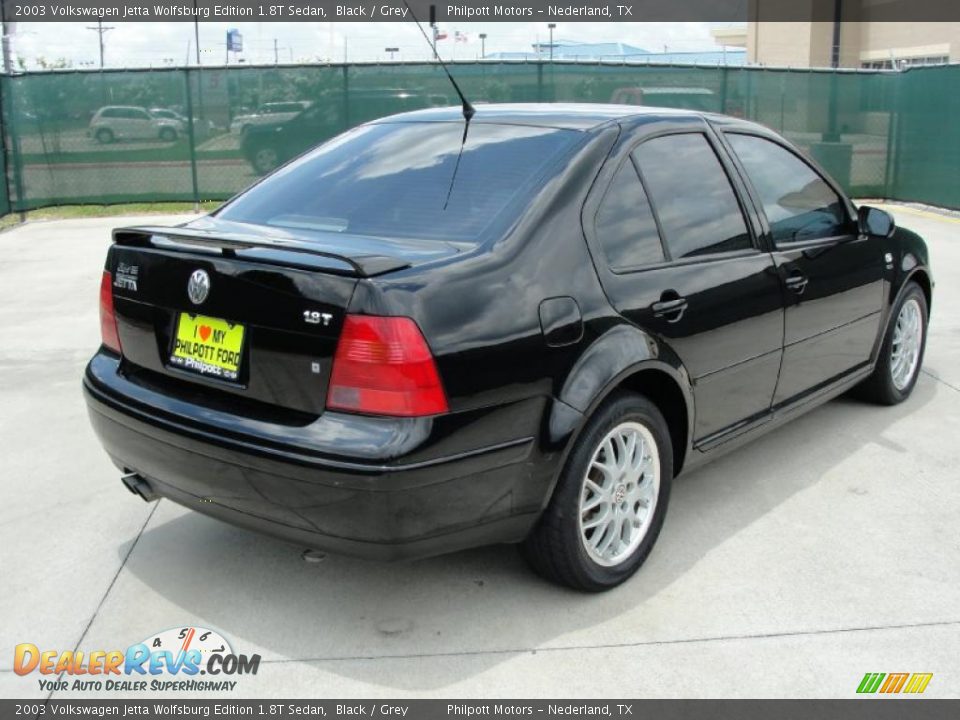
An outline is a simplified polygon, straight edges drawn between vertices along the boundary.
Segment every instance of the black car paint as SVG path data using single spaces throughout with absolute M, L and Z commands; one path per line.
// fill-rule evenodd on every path
M 911 278 L 931 292 L 926 246 L 915 234 L 898 227 L 891 237 L 851 236 L 809 246 L 774 249 L 759 202 L 722 135 L 731 129 L 782 140 L 753 124 L 718 116 L 623 107 L 481 107 L 474 122 L 538 123 L 579 129 L 585 140 L 541 188 L 528 208 L 501 237 L 464 252 L 417 259 L 396 271 L 355 279 L 296 267 L 264 272 L 261 264 L 180 251 L 138 250 L 146 289 L 154 264 L 172 279 L 168 287 L 145 290 L 162 309 L 115 291 L 124 359 L 102 349 L 89 364 L 84 383 L 95 430 L 119 468 L 142 475 L 158 493 L 200 511 L 313 547 L 382 558 L 418 557 L 486 543 L 520 541 L 548 502 L 566 457 L 592 411 L 619 386 L 645 390 L 663 403 L 674 440 L 675 472 L 693 468 L 853 386 L 871 372 L 894 298 Z M 723 161 L 749 223 L 754 249 L 728 257 L 701 257 L 615 277 L 598 254 L 590 217 L 620 158 L 649 135 L 693 130 L 707 134 Z M 425 418 L 373 418 L 323 410 L 324 389 L 303 370 L 311 347 L 329 359 L 339 326 L 308 331 L 294 325 L 303 307 L 315 305 L 342 312 L 414 317 L 434 354 L 449 402 L 449 414 Z M 246 377 L 238 387 L 184 374 L 163 364 L 165 335 L 154 328 L 172 327 L 175 311 L 189 309 L 183 289 L 192 268 L 207 268 L 216 284 L 237 284 L 221 306 L 214 293 L 204 312 L 216 316 L 234 315 L 245 297 L 258 329 L 246 352 L 258 354 L 272 369 L 270 378 Z M 679 323 L 653 318 L 649 307 L 671 291 L 682 293 L 688 305 Z M 842 366 L 828 366 L 835 338 L 858 345 Z M 452 109 L 408 115 L 404 120 L 458 122 Z M 808 288 L 799 295 L 786 285 L 794 267 L 809 274 Z M 106 266 L 112 270 L 128 248 L 113 247 Z M 216 234 L 220 219 L 203 219 L 204 231 Z M 835 257 L 848 272 L 835 272 Z

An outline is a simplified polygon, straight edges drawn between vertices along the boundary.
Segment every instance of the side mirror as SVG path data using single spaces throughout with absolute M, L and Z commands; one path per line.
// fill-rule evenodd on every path
M 858 210 L 858 217 L 859 227 L 861 234 L 883 237 L 890 237 L 893 233 L 895 229 L 895 222 L 893 217 L 887 212 L 877 208 L 866 206 L 861 206 Z

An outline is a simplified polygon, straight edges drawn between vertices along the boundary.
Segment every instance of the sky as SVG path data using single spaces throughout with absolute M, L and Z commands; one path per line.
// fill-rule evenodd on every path
M 223 64 L 225 57 L 225 35 L 228 28 L 238 28 L 243 35 L 244 52 L 230 61 L 242 59 L 249 64 L 273 64 L 275 38 L 279 62 L 371 62 L 390 59 L 385 47 L 400 47 L 396 60 L 428 60 L 429 48 L 413 23 L 281 22 L 270 23 L 242 22 L 200 22 L 201 61 L 205 64 Z M 195 63 L 194 28 L 193 22 L 103 22 L 115 28 L 104 34 L 105 67 L 160 67 Z M 587 41 L 619 41 L 653 51 L 693 51 L 718 49 L 710 34 L 711 22 L 601 23 L 559 23 L 553 39 Z M 40 57 L 51 63 L 63 59 L 73 67 L 99 67 L 98 32 L 87 28 L 95 25 L 95 21 L 52 23 L 18 23 L 12 44 L 12 56 L 24 58 L 28 69 L 37 69 Z M 443 59 L 471 60 L 480 57 L 481 45 L 478 34 L 487 33 L 486 52 L 529 51 L 532 44 L 550 38 L 546 23 L 524 22 L 462 23 L 442 25 L 451 38 L 437 44 Z M 453 37 L 456 30 L 467 34 L 469 42 L 454 42 Z

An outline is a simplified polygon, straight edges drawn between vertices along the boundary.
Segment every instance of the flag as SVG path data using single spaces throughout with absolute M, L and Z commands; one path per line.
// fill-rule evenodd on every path
M 447 39 L 448 35 L 446 31 L 440 30 L 436 30 L 435 33 L 435 39 L 438 40 L 443 40 Z
M 459 31 L 455 31 L 455 42 L 468 42 L 469 38 L 467 33 Z

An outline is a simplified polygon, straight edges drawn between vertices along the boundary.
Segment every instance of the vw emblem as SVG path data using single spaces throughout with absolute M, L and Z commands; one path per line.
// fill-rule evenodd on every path
M 187 294 L 192 303 L 198 305 L 203 303 L 206 299 L 210 290 L 210 279 L 208 273 L 201 269 L 197 269 L 191 275 L 187 287 Z

